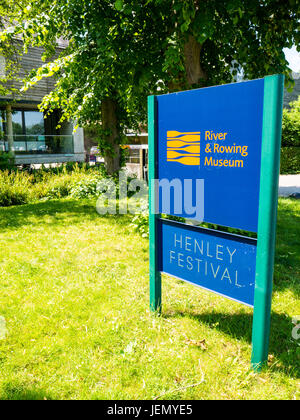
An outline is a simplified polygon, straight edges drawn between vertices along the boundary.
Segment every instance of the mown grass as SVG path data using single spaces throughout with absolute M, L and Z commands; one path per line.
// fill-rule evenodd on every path
M 172 278 L 163 276 L 163 310 L 161 318 L 153 316 L 148 310 L 148 242 L 130 229 L 130 216 L 100 216 L 96 213 L 94 200 L 75 200 L 67 199 L 0 209 L 0 277 L 1 283 L 0 314 L 6 321 L 7 334 L 0 342 L 0 399 L 282 399 L 300 399 L 300 343 L 292 338 L 292 318 L 300 313 L 300 201 L 282 198 L 279 204 L 278 229 L 269 367 L 258 374 L 250 369 L 252 310 L 241 305 Z

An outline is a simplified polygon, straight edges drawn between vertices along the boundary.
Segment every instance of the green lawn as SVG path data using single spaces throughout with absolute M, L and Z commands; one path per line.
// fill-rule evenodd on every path
M 259 374 L 250 371 L 252 309 L 168 277 L 163 277 L 163 312 L 161 317 L 152 316 L 148 308 L 148 241 L 130 230 L 130 216 L 98 216 L 93 200 L 73 200 L 41 202 L 36 204 L 0 209 L 0 275 L 1 281 L 0 314 L 6 321 L 7 334 L 0 341 L 0 399 L 151 399 L 156 397 L 166 399 L 300 399 L 300 342 L 292 339 L 292 317 L 300 314 L 300 200 L 281 199 L 279 206 L 279 212 L 269 367 Z

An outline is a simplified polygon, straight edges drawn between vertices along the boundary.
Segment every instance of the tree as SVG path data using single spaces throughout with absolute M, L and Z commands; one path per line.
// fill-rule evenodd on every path
M 50 59 L 53 54 L 56 38 L 63 37 L 69 41 L 69 45 L 62 56 L 53 62 L 48 63 L 36 71 L 32 72 L 26 88 L 31 86 L 43 77 L 57 76 L 56 89 L 43 100 L 42 107 L 47 113 L 59 107 L 63 110 L 63 118 L 72 118 L 77 120 L 78 124 L 100 124 L 100 149 L 105 158 L 107 170 L 112 173 L 119 168 L 119 147 L 125 127 L 136 127 L 145 120 L 145 108 L 144 99 L 147 91 L 156 89 L 163 74 L 160 64 L 160 57 L 166 37 L 166 28 L 154 19 L 152 6 L 142 5 L 137 1 L 132 1 L 129 8 L 120 12 L 118 2 L 102 1 L 73 0 L 67 3 L 62 0 L 34 2 L 24 10 L 14 31 L 23 38 L 25 51 L 28 45 L 39 45 L 45 48 L 44 60 Z M 156 30 L 156 36 L 153 41 L 150 36 L 150 28 Z M 156 12 L 166 6 L 156 6 Z
M 0 54 L 1 60 L 0 65 L 1 69 L 0 82 L 0 94 L 3 96 L 15 92 L 14 86 L 12 82 L 13 79 L 16 79 L 18 70 L 18 60 L 19 52 L 14 42 L 11 41 L 9 42 L 4 39 L 0 43 Z M 0 0 L 0 31 L 6 29 L 9 33 L 10 29 L 8 29 L 12 24 L 15 18 L 23 8 L 25 0 L 13 1 L 15 0 Z
M 170 59 L 166 64 L 175 75 L 178 62 L 183 63 L 184 71 L 181 76 L 181 85 L 188 87 L 226 83 L 231 82 L 239 69 L 243 69 L 244 77 L 250 79 L 262 77 L 269 74 L 278 73 L 285 73 L 288 82 L 292 82 L 288 65 L 282 49 L 296 44 L 300 50 L 299 42 L 300 38 L 299 27 L 300 10 L 296 0 L 291 0 L 247 0 L 230 0 L 223 2 L 204 0 L 195 0 L 185 1 L 175 0 L 168 3 L 173 10 L 170 34 L 173 30 L 173 43 L 169 45 L 166 51 L 166 57 Z M 152 0 L 157 4 L 166 0 Z
M 45 59 L 49 59 L 53 53 L 56 39 L 62 37 L 70 41 L 63 56 L 32 73 L 27 88 L 42 77 L 55 75 L 57 79 L 56 90 L 43 100 L 42 107 L 50 112 L 54 107 L 61 107 L 64 118 L 76 118 L 80 124 L 101 124 L 101 150 L 106 158 L 107 169 L 110 173 L 119 168 L 119 143 L 126 127 L 136 127 L 145 120 L 146 98 L 148 94 L 162 93 L 196 87 L 215 85 L 234 81 L 237 72 L 242 70 L 245 78 L 252 79 L 275 73 L 285 73 L 287 83 L 292 83 L 287 61 L 282 50 L 295 44 L 299 46 L 299 8 L 296 0 L 230 0 L 223 2 L 204 0 L 148 0 L 143 2 L 134 0 L 68 0 L 35 0 L 19 14 L 16 31 L 23 39 L 25 48 L 29 45 L 42 45 L 45 49 Z

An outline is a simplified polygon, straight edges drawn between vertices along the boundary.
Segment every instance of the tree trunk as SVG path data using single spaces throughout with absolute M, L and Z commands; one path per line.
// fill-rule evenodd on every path
M 207 76 L 201 65 L 201 56 L 202 44 L 199 44 L 193 35 L 189 35 L 184 45 L 183 49 L 185 72 L 185 74 L 180 74 L 178 80 L 173 81 L 169 82 L 168 86 L 170 92 L 175 92 L 183 90 L 190 89 L 197 87 L 202 87 L 206 86 Z
M 205 72 L 201 66 L 201 61 L 200 57 L 202 45 L 198 43 L 194 36 L 189 35 L 187 41 L 184 46 L 185 69 L 186 71 L 187 83 L 189 88 L 193 87 L 193 85 L 198 85 L 202 82 L 204 86 L 207 76 Z
M 104 157 L 106 169 L 109 175 L 111 175 L 115 172 L 120 170 L 120 156 L 119 135 L 117 113 L 117 104 L 112 98 L 106 98 L 102 100 L 101 106 L 102 122 L 102 126 L 103 130 L 107 130 L 109 134 L 105 135 L 105 139 L 110 148 Z

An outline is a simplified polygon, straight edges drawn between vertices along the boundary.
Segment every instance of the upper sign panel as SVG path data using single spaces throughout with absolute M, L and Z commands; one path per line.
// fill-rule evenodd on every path
M 157 96 L 158 151 L 158 178 L 170 180 L 179 179 L 182 185 L 182 196 L 184 196 L 185 180 L 204 179 L 204 221 L 221 225 L 257 232 L 261 156 L 262 124 L 264 89 L 264 78 L 254 81 L 238 83 Z M 183 202 L 181 213 L 171 205 L 169 213 L 184 217 L 196 217 L 186 210 Z M 196 183 L 191 188 L 191 184 L 186 183 L 189 187 L 189 193 L 195 207 L 197 198 Z M 161 206 L 159 212 L 164 212 Z

